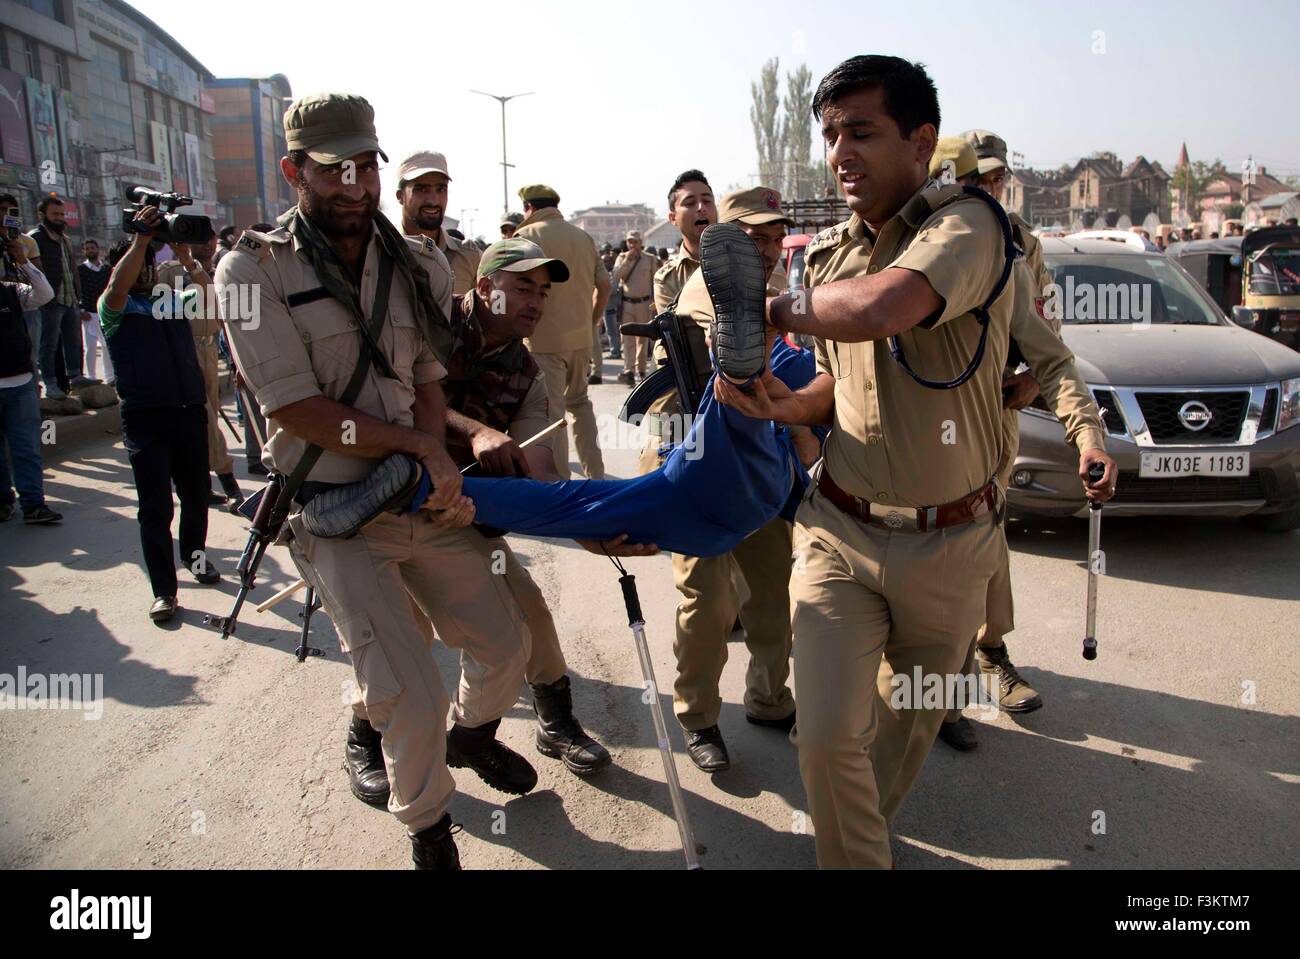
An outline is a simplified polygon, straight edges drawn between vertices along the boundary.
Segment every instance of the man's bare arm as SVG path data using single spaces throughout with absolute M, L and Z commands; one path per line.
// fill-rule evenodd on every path
M 807 333 L 829 340 L 847 343 L 882 339 L 906 331 L 941 311 L 946 304 L 923 274 L 903 268 L 893 268 L 874 275 L 854 277 L 823 284 L 812 289 L 784 295 L 771 300 L 769 312 L 770 321 L 783 332 Z

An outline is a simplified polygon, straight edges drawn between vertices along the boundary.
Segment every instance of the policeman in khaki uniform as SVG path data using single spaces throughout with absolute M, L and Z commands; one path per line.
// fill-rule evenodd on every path
M 685 731 L 688 755 L 705 772 L 725 771 L 731 763 L 718 723 L 722 702 L 718 687 L 728 654 L 727 645 L 738 612 L 750 657 L 746 673 L 745 710 L 749 723 L 788 731 L 795 723 L 795 702 L 787 684 L 791 643 L 789 603 L 791 552 L 791 525 L 779 516 L 744 539 L 731 553 L 713 557 L 672 556 L 674 580 L 682 598 L 677 611 L 674 650 L 678 671 L 674 687 L 674 711 Z M 793 221 L 782 211 L 779 193 L 761 186 L 724 195 L 718 206 L 718 222 L 737 224 L 754 238 L 762 254 L 769 278 L 780 257 L 781 239 Z M 676 312 L 686 323 L 701 386 L 706 383 L 712 367 L 704 337 L 715 312 L 701 272 L 694 270 L 678 296 Z M 742 606 L 733 577 L 742 575 L 749 595 Z
M 382 514 L 351 539 L 322 539 L 305 531 L 297 514 L 290 514 L 291 553 L 302 575 L 318 591 L 354 667 L 360 695 L 349 734 L 348 762 L 354 792 L 366 799 L 365 754 L 381 752 L 390 791 L 386 805 L 409 832 L 417 868 L 459 868 L 447 807 L 455 787 L 446 762 L 450 746 L 478 773 L 507 764 L 511 753 L 475 724 L 509 709 L 517 697 L 527 653 L 527 628 L 507 585 L 467 543 L 462 528 L 473 519 L 473 503 L 460 494 L 459 472 L 444 448 L 445 404 L 440 383 L 446 371 L 434 344 L 445 350 L 450 334 L 443 319 L 451 310 L 452 274 L 433 239 L 407 240 L 378 212 L 380 184 L 372 109 L 362 97 L 331 93 L 304 97 L 289 107 L 284 120 L 289 155 L 281 161 L 282 174 L 299 192 L 299 204 L 282 218 L 282 228 L 263 234 L 247 231 L 218 267 L 218 284 L 258 284 L 262 295 L 256 324 L 229 317 L 226 325 L 240 370 L 267 418 L 270 436 L 263 461 L 280 474 L 291 475 L 311 443 L 324 449 L 294 500 L 301 505 L 328 485 L 360 481 L 388 454 L 405 453 L 421 459 L 434 483 L 430 498 L 417 513 Z M 464 649 L 486 672 L 474 702 L 456 702 L 456 724 L 449 735 L 444 724 L 449 704 L 419 616 L 477 624 Z M 354 302 L 370 323 L 382 274 L 393 266 L 376 358 L 351 406 L 339 404 L 365 347 Z M 355 177 L 342 177 L 344 160 L 354 163 Z
M 547 185 L 536 184 L 520 188 L 519 195 L 524 204 L 525 217 L 513 236 L 532 241 L 543 249 L 547 256 L 563 261 L 570 269 L 570 280 L 557 286 L 549 298 L 542 321 L 525 343 L 546 377 L 551 410 L 566 410 L 571 418 L 574 443 L 583 472 L 588 479 L 604 479 L 603 457 L 600 450 L 594 411 L 587 389 L 592 346 L 592 327 L 602 319 L 611 284 L 591 236 L 565 220 L 559 209 L 560 195 Z M 557 475 L 566 480 L 570 477 L 568 435 L 560 433 L 554 445 Z
M 416 151 L 398 165 L 398 186 L 396 197 L 402 209 L 402 232 L 409 237 L 424 236 L 434 240 L 453 271 L 453 294 L 461 297 L 474 287 L 481 254 L 476 245 L 468 240 L 458 240 L 442 229 L 447 206 L 450 177 L 445 156 L 437 151 Z
M 699 244 L 702 231 L 718 220 L 718 212 L 712 191 L 703 173 L 697 170 L 689 170 L 679 175 L 668 194 L 669 219 L 680 231 L 683 238 L 676 251 L 656 272 L 654 278 L 654 311 L 657 316 L 671 307 L 687 281 L 699 268 Z M 640 474 L 651 472 L 660 465 L 659 449 L 662 442 L 679 442 L 684 437 L 662 436 L 663 423 L 681 423 L 676 419 L 682 412 L 677 390 L 673 389 L 653 401 L 647 411 L 648 437 L 638 463 Z M 702 388 L 711 370 L 703 329 L 688 323 L 686 330 L 696 362 L 698 380 Z M 655 340 L 651 356 L 656 365 L 666 362 L 667 354 L 662 342 Z
M 623 306 L 620 324 L 647 323 L 654 317 L 654 278 L 658 268 L 657 258 L 644 249 L 641 233 L 634 230 L 626 234 L 627 251 L 616 257 L 612 273 L 613 280 L 620 288 Z M 650 340 L 645 337 L 623 335 L 622 342 L 624 369 L 617 379 L 630 387 L 646 375 Z
M 942 683 L 960 670 L 972 637 L 984 621 L 987 587 L 1000 562 L 1002 498 L 994 477 L 1002 456 L 1001 383 L 1015 292 L 1008 287 L 993 297 L 1005 262 L 1000 224 L 985 202 L 927 178 L 939 122 L 938 94 L 922 68 L 897 57 L 851 57 L 822 79 L 812 103 L 852 217 L 815 238 L 806 252 L 808 293 L 778 297 L 769 313 L 778 330 L 817 336 L 818 374 L 806 388 L 792 393 L 768 374 L 746 392 L 720 379 L 718 398 L 748 413 L 785 422 L 832 425 L 821 467 L 796 517 L 792 584 L 795 671 L 801 705 L 794 735 L 822 867 L 890 868 L 889 827 L 925 761 L 946 710 L 927 707 L 913 670 Z M 967 370 L 982 334 L 977 312 L 987 304 L 987 354 L 968 380 L 952 389 L 931 389 L 914 380 L 889 351 L 888 338 L 895 335 L 905 361 L 923 378 L 951 383 Z M 1089 492 L 1103 496 L 1113 473 Z
M 1011 320 L 1011 338 L 1019 355 L 1031 369 L 1018 373 L 1009 364 L 1003 378 L 1002 455 L 996 474 L 999 488 L 1006 491 L 1018 449 L 1018 411 L 1032 402 L 1040 390 L 1046 405 L 1057 415 L 1066 431 L 1066 440 L 1083 452 L 1093 450 L 1104 457 L 1104 435 L 1096 406 L 1078 374 L 1072 353 L 1059 337 L 1059 324 L 1043 317 L 1037 307 L 1045 281 L 1051 283 L 1043 265 L 1041 244 L 1023 221 L 1009 213 L 1016 244 L 1027 253 L 1015 261 L 1013 276 L 1015 304 Z M 1003 637 L 1015 627 L 1009 560 L 1004 538 L 1002 560 L 988 588 L 986 620 L 974 639 L 962 672 L 972 671 L 977 650 L 981 672 L 995 682 L 1000 708 L 1021 714 L 1041 707 L 1041 698 L 1021 677 L 1009 658 Z M 967 135 L 940 138 L 930 165 L 930 175 L 941 181 L 975 186 L 980 178 L 977 155 Z M 940 728 L 940 738 L 954 748 L 965 752 L 977 746 L 974 725 L 962 716 L 960 707 L 954 706 Z M 1029 249 L 1038 255 L 1031 261 Z

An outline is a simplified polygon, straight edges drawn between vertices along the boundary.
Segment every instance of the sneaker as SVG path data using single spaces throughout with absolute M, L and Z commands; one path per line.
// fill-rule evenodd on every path
M 48 383 L 45 387 L 45 394 L 46 398 L 51 399 L 60 400 L 68 398 L 66 393 L 56 385 Z
M 43 505 L 24 511 L 23 522 L 30 525 L 51 524 L 56 524 L 61 522 L 63 518 L 61 514 Z
M 701 237 L 700 268 L 716 314 L 711 325 L 711 339 L 719 370 L 732 379 L 745 383 L 762 372 L 767 359 L 765 350 L 766 272 L 762 257 L 752 239 L 735 223 L 717 223 L 706 228 Z

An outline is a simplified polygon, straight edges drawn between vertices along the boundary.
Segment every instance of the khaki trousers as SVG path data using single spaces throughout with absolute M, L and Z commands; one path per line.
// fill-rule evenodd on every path
M 964 525 L 924 533 L 899 531 L 863 524 L 842 513 L 814 489 L 798 510 L 794 534 L 795 560 L 791 583 L 795 679 L 800 691 L 798 721 L 792 737 L 799 750 L 799 765 L 814 825 L 818 863 L 822 868 L 891 868 L 889 826 L 918 775 L 946 712 L 942 704 L 928 709 L 918 689 L 895 709 L 893 675 L 913 681 L 915 668 L 941 682 L 961 668 L 972 635 L 984 620 L 987 585 L 997 566 L 1000 531 L 991 513 Z
M 746 673 L 745 710 L 760 719 L 782 719 L 794 712 L 795 704 L 789 685 L 791 639 L 789 601 L 791 541 L 791 525 L 778 517 L 743 540 L 731 553 L 715 557 L 692 557 L 674 554 L 672 560 L 675 583 L 682 596 L 677 612 L 674 648 L 678 671 L 674 687 L 674 712 L 685 730 L 700 730 L 717 724 L 722 703 L 718 685 L 728 656 L 728 639 L 739 612 L 750 657 Z M 741 605 L 733 576 L 743 575 L 750 597 Z
M 529 640 L 525 672 L 527 683 L 535 685 L 550 685 L 566 674 L 567 668 L 552 614 L 540 589 L 515 554 L 504 537 L 486 538 L 473 528 L 461 531 L 470 549 L 479 555 L 495 577 L 502 579 L 521 612 L 526 625 Z M 481 668 L 468 668 L 466 662 L 480 645 L 491 642 L 491 636 L 472 638 L 463 634 L 466 629 L 480 628 L 482 624 L 470 622 L 439 622 L 435 619 L 439 634 L 446 642 L 449 632 L 453 641 L 448 643 L 461 649 L 462 674 L 461 679 L 462 699 L 472 698 L 473 687 L 485 677 Z M 486 717 L 483 722 L 500 717 Z M 519 690 L 516 682 L 515 698 Z
M 444 644 L 464 651 L 475 675 L 468 686 L 463 678 L 456 708 L 456 721 L 472 727 L 503 716 L 517 699 L 528 653 L 528 629 L 503 577 L 492 574 L 480 551 L 469 546 L 464 530 L 442 530 L 423 512 L 398 516 L 382 514 L 351 539 L 320 539 L 303 530 L 299 517 L 290 518 L 291 553 L 304 579 L 316 589 L 352 662 L 360 696 L 353 709 L 379 731 L 391 789 L 388 809 L 413 834 L 440 821 L 455 787 L 444 758 L 449 701 L 430 649 L 429 618 L 437 625 Z
M 216 474 L 233 473 L 234 464 L 228 450 L 219 420 L 219 412 L 220 406 L 218 353 L 215 345 L 201 345 L 195 342 L 205 386 L 209 469 Z
M 1001 542 L 1001 556 L 998 568 L 988 586 L 986 620 L 971 641 L 963 668 L 963 674 L 974 674 L 976 647 L 995 648 L 1005 646 L 1004 635 L 1014 630 L 1014 608 L 1009 563 L 1009 552 L 1003 523 Z M 1003 453 L 995 479 L 1004 496 L 1011 477 L 1018 449 L 1018 411 L 1004 409 L 1002 415 L 1002 431 Z M 954 708 L 945 716 L 945 723 L 955 723 L 962 715 L 961 709 Z
M 640 336 L 621 335 L 624 372 L 635 372 L 638 377 L 645 375 L 651 352 L 652 342 L 648 337 Z M 650 322 L 653 318 L 653 301 L 632 304 L 625 301 L 621 320 L 622 324 Z
M 571 420 L 575 444 L 582 469 L 588 479 L 603 479 L 605 474 L 602 455 L 599 447 L 594 408 L 588 394 L 587 376 L 591 357 L 589 348 L 565 353 L 534 353 L 534 359 L 545 375 L 550 415 L 558 417 L 560 409 L 566 410 Z M 557 474 L 564 479 L 570 478 L 568 431 L 560 431 L 554 434 L 553 448 Z
M 638 471 L 641 476 L 654 471 L 662 465 L 660 454 L 661 446 L 665 445 L 665 437 L 648 432 L 638 460 Z M 681 407 L 676 388 L 653 400 L 647 410 L 647 418 L 654 416 L 681 416 Z

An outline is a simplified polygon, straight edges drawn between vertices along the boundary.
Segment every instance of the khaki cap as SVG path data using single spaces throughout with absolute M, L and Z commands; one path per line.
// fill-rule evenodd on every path
M 540 246 L 529 240 L 521 238 L 512 238 L 498 241 L 489 246 L 483 253 L 478 268 L 477 276 L 481 278 L 498 271 L 513 272 L 526 272 L 543 266 L 547 267 L 551 282 L 562 283 L 569 279 L 570 274 L 566 265 L 559 259 L 546 257 Z
M 631 240 L 642 241 L 642 236 L 639 230 L 629 230 L 624 238 L 627 240 Z
M 529 201 L 539 199 L 550 199 L 559 202 L 560 198 L 559 194 L 553 189 L 543 184 L 534 184 L 523 187 L 518 191 L 518 195 L 522 201 Z
M 389 159 L 379 146 L 375 129 L 373 108 L 363 97 L 343 93 L 321 93 L 306 96 L 294 101 L 283 116 L 287 150 L 305 150 L 311 158 L 322 164 L 336 164 L 363 152 L 377 152 L 385 161 Z
M 978 171 L 981 175 L 1001 168 L 1008 168 L 1007 157 L 1007 144 L 1003 139 L 987 130 L 976 129 L 964 132 L 962 136 L 974 149 L 978 162 Z
M 518 227 L 523 221 L 523 214 L 516 212 L 511 212 L 504 215 L 501 220 L 499 225 L 504 227 L 508 225 Z
M 947 164 L 952 169 L 953 177 L 957 181 L 978 172 L 978 160 L 974 149 L 965 137 L 940 137 L 937 142 L 935 151 L 930 161 L 929 175 L 938 180 Z
M 400 162 L 397 173 L 399 185 L 416 179 L 428 173 L 441 173 L 451 180 L 444 154 L 434 151 L 416 151 Z
M 737 222 L 755 226 L 778 222 L 792 227 L 795 221 L 782 210 L 780 193 L 768 188 L 759 186 L 753 188 L 732 192 L 724 195 L 718 205 L 719 223 Z

